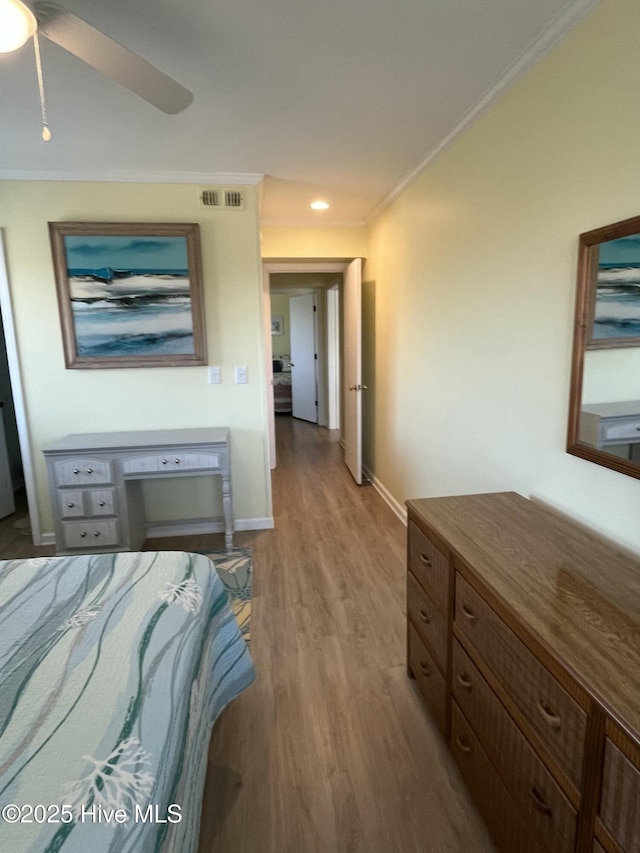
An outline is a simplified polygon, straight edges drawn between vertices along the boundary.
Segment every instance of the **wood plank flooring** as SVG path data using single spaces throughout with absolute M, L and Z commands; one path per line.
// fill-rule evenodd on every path
M 238 533 L 236 543 L 254 548 L 253 608 L 251 649 L 258 680 L 223 712 L 213 732 L 203 806 L 199 853 L 472 853 L 494 849 L 468 797 L 452 760 L 423 707 L 414 682 L 407 678 L 405 656 L 405 529 L 371 486 L 356 487 L 343 463 L 336 433 L 284 416 L 277 417 L 278 467 L 273 473 L 274 530 Z M 0 558 L 44 555 L 52 551 L 33 547 L 11 518 L 0 522 Z M 196 550 L 223 545 L 221 535 L 147 540 L 147 549 Z

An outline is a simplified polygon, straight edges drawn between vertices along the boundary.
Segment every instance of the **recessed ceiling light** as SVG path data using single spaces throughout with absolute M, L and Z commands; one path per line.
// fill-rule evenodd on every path
M 318 200 L 311 203 L 310 207 L 315 210 L 327 210 L 330 206 L 326 201 Z

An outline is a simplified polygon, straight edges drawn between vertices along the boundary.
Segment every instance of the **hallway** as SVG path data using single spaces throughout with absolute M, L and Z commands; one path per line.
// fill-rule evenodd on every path
M 467 798 L 449 754 L 431 725 L 405 667 L 405 529 L 371 486 L 356 487 L 343 463 L 338 434 L 289 417 L 277 418 L 278 468 L 272 473 L 275 530 L 238 534 L 238 544 L 254 547 L 254 599 L 251 650 L 258 673 L 256 683 L 224 712 L 213 733 L 202 821 L 200 853 L 446 853 L 469 853 L 494 849 Z

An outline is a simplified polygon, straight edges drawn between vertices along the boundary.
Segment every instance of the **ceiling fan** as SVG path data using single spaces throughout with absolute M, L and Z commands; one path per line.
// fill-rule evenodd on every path
M 122 85 L 165 113 L 175 114 L 185 109 L 194 100 L 191 92 L 151 64 L 78 17 L 49 0 L 25 0 L 0 0 L 0 53 L 16 50 L 37 33 L 44 36 L 105 75 Z

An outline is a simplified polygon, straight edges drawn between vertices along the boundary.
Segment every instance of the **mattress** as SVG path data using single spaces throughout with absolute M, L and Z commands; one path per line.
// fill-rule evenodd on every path
M 228 603 L 226 593 L 212 563 L 205 556 L 180 552 L 144 552 L 0 561 L 0 849 L 15 853 L 59 850 L 80 853 L 166 851 L 197 851 L 201 806 L 211 728 L 222 709 L 255 679 L 252 662 Z

